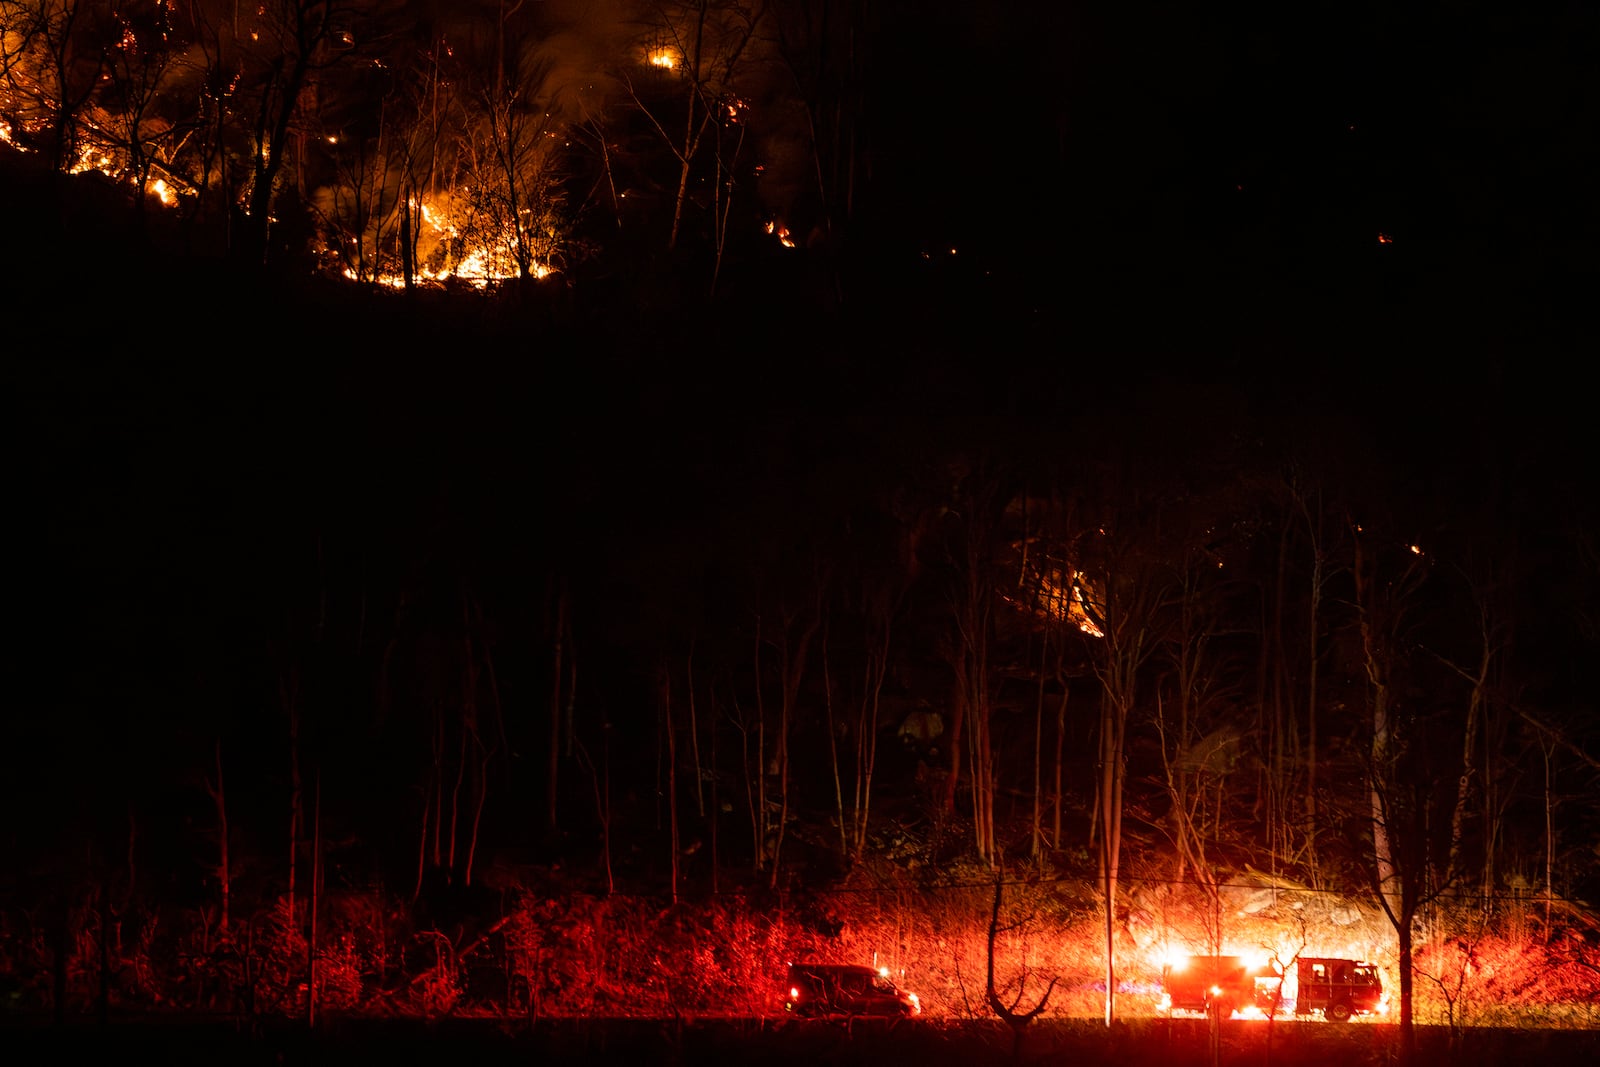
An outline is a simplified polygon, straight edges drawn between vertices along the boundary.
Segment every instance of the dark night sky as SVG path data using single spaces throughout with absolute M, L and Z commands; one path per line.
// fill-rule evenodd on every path
M 974 237 L 1020 255 L 1006 263 L 1057 261 L 1064 279 L 1125 307 L 1129 287 L 1226 305 L 1230 321 L 1253 304 L 1286 306 L 1290 321 L 1371 310 L 1444 319 L 1501 317 L 1496 328 L 1522 330 L 1547 315 L 1575 313 L 1592 288 L 1598 212 L 1589 192 L 1596 174 L 1595 11 L 1581 4 L 1541 5 L 1538 11 L 1484 2 L 1429 9 L 1415 6 L 1139 3 L 1039 5 L 1046 13 L 1025 20 L 1014 5 L 966 5 L 944 16 L 904 17 L 881 102 L 896 117 L 889 163 L 926 179 L 910 202 Z M 995 190 L 990 203 L 974 202 L 973 189 Z M 902 77 L 922 56 L 924 77 Z

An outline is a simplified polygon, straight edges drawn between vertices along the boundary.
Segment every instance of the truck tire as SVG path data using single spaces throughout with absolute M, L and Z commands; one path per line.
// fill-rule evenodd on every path
M 1337 1022 L 1348 1022 L 1352 1016 L 1351 1006 L 1345 1002 L 1338 1002 L 1329 1006 L 1325 1012 L 1327 1019 Z

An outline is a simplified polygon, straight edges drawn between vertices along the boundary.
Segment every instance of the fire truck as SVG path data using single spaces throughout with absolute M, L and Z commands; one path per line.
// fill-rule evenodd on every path
M 1300 957 L 1296 966 L 1297 989 L 1294 1012 L 1301 1016 L 1320 1013 L 1327 1021 L 1348 1022 L 1354 1015 L 1383 1014 L 1389 1004 L 1377 967 L 1370 963 L 1338 958 Z
M 1230 956 L 1189 956 L 1176 958 L 1164 968 L 1162 978 L 1164 993 L 1162 1004 L 1164 1010 L 1210 1014 L 1225 1019 L 1235 1012 L 1258 1006 L 1275 993 L 1282 976 L 1280 971 L 1269 961 Z

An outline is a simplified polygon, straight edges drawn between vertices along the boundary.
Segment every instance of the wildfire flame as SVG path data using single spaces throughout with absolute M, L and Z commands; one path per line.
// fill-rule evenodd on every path
M 790 231 L 787 227 L 769 220 L 764 227 L 765 232 L 770 235 L 775 235 L 783 246 L 789 248 L 797 247 L 792 239 Z
M 437 269 L 419 264 L 413 271 L 413 282 L 420 285 L 443 285 L 452 281 L 461 282 L 477 289 L 484 289 L 496 282 L 515 279 L 518 275 L 516 263 L 501 251 L 485 247 L 478 247 L 461 254 L 453 268 Z M 416 200 L 414 204 L 416 214 L 436 238 L 454 239 L 460 232 L 446 212 L 425 200 Z M 405 288 L 404 274 L 393 270 L 371 273 L 365 281 L 391 288 Z M 541 281 L 556 271 L 546 263 L 535 263 L 529 268 L 533 278 Z M 347 267 L 342 272 L 343 276 L 351 280 L 362 281 L 353 268 Z
M 658 48 L 648 53 L 647 58 L 648 65 L 667 70 L 675 70 L 679 62 L 676 52 L 669 48 Z
M 1089 616 L 1081 585 L 1074 583 L 1073 588 L 1073 599 L 1068 609 L 1068 618 L 1075 622 L 1082 632 L 1092 637 L 1102 638 L 1106 635 Z
M 515 262 L 504 254 L 487 246 L 466 251 L 458 257 L 454 269 L 436 269 L 419 265 L 413 273 L 413 282 L 423 285 L 443 285 L 453 280 L 484 290 L 495 282 L 515 279 L 518 274 Z M 78 160 L 68 169 L 73 175 L 94 171 L 116 180 L 137 184 L 137 179 L 118 166 L 115 160 L 92 147 L 80 149 Z M 437 237 L 457 238 L 458 230 L 439 209 L 421 201 L 415 204 L 418 215 Z M 165 207 L 175 207 L 181 193 L 192 195 L 192 191 L 176 189 L 163 178 L 151 178 L 146 185 L 146 191 Z M 405 288 L 404 274 L 396 272 L 377 272 L 366 277 L 366 282 L 392 288 Z M 534 279 L 541 280 L 555 272 L 555 268 L 546 263 L 534 263 L 529 269 Z M 11 127 L 0 121 L 0 141 L 11 142 Z M 341 272 L 348 279 L 361 281 L 354 269 L 347 267 Z M 787 240 L 787 230 L 782 230 L 781 239 L 792 248 L 792 243 Z

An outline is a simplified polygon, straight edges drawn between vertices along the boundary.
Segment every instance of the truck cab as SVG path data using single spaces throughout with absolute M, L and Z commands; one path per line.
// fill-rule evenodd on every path
M 1301 957 L 1296 966 L 1297 989 L 1295 1015 L 1321 1014 L 1327 1021 L 1348 1022 L 1355 1015 L 1381 1014 L 1387 1010 L 1387 998 L 1377 967 L 1372 963 L 1340 958 Z

